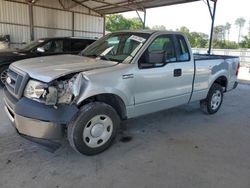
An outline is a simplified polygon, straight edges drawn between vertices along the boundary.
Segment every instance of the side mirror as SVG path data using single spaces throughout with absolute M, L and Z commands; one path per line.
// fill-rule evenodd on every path
M 37 52 L 44 53 L 45 51 L 46 50 L 42 47 L 38 47 L 37 50 Z
M 164 63 L 165 51 L 163 50 L 158 50 L 154 51 L 148 52 L 148 54 L 146 58 L 146 63 L 153 64 L 160 64 Z

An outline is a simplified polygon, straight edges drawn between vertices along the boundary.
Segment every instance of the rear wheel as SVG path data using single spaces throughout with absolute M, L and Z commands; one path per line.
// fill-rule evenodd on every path
M 8 66 L 2 66 L 4 67 L 0 67 L 0 86 L 2 86 L 2 88 L 5 84 L 7 77 Z
M 203 112 L 210 114 L 213 114 L 217 112 L 220 108 L 223 101 L 223 90 L 222 86 L 216 83 L 214 83 L 211 87 L 208 94 L 206 99 L 200 101 L 200 105 Z
M 90 103 L 83 106 L 80 110 L 76 117 L 72 120 L 68 126 L 68 131 L 67 133 L 70 144 L 75 150 L 83 154 L 88 155 L 94 155 L 99 153 L 107 149 L 112 143 L 117 133 L 117 129 L 118 129 L 120 121 L 119 117 L 117 113 L 111 106 L 104 103 L 94 102 L 95 103 Z

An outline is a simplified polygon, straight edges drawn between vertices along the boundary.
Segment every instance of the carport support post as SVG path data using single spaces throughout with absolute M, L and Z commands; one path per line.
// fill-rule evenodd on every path
M 144 16 L 143 25 L 143 29 L 145 29 L 146 25 L 146 8 L 144 11 Z
M 136 10 L 136 12 L 138 16 L 138 17 L 143 25 L 142 24 L 143 29 L 145 29 L 146 15 L 146 10 L 147 9 L 143 10 L 144 16 L 143 21 L 139 13 L 138 14 L 138 10 Z
M 31 3 L 28 4 L 29 8 L 29 18 L 30 32 L 30 40 L 33 41 L 34 39 L 34 26 L 33 11 L 33 4 Z
M 72 12 L 72 37 L 74 37 L 74 33 L 75 23 L 74 12 Z
M 213 0 L 214 4 L 213 10 L 213 14 L 211 11 L 211 7 L 209 1 L 210 0 L 207 0 L 207 2 L 210 13 L 212 21 L 211 27 L 210 38 L 209 45 L 208 54 L 211 54 L 212 45 L 213 41 L 213 35 L 214 27 L 214 23 L 215 19 L 216 11 L 217 0 Z

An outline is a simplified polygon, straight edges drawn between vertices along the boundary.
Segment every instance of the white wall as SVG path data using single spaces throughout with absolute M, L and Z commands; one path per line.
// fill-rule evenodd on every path
M 212 49 L 212 54 L 224 55 L 239 56 L 240 58 L 241 66 L 245 66 L 250 67 L 250 49 Z M 193 48 L 193 53 L 207 53 L 207 49 L 203 49 Z
M 46 0 L 39 0 L 33 7 L 34 38 L 35 39 L 45 37 L 72 36 L 72 35 L 80 37 L 92 37 L 90 38 L 101 37 L 103 34 L 104 18 L 99 16 L 83 7 L 79 6 L 74 7 L 71 11 L 64 11 L 58 1 Z M 20 0 L 21 3 L 16 2 L 12 2 L 0 0 L 0 35 L 4 35 L 9 34 L 12 43 L 17 43 L 11 47 L 16 47 L 19 43 L 19 45 L 24 42 L 30 42 L 30 36 L 31 38 L 30 29 L 29 6 L 24 1 Z M 48 5 L 54 8 L 47 8 Z M 72 31 L 72 26 L 74 26 L 74 31 Z M 74 13 L 74 22 L 73 24 L 73 15 Z

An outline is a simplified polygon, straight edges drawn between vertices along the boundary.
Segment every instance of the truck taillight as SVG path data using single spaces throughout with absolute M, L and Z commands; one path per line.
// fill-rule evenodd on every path
M 239 71 L 240 67 L 240 63 L 238 63 L 237 67 L 236 76 L 238 76 Z

